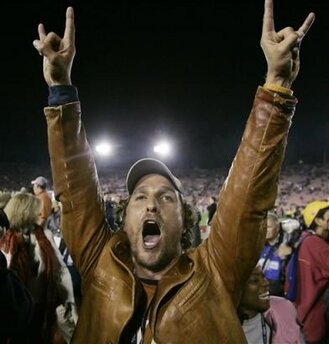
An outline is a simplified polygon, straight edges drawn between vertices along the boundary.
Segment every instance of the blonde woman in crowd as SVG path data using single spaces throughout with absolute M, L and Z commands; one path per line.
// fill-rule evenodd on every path
M 24 282 L 31 294 L 35 305 L 32 322 L 29 333 L 26 338 L 26 342 L 31 343 L 65 343 L 64 334 L 59 330 L 56 311 L 56 308 L 61 305 L 67 305 L 69 290 L 72 285 L 66 285 L 62 276 L 63 267 L 56 253 L 52 244 L 47 237 L 42 227 L 36 224 L 37 219 L 40 212 L 40 200 L 33 195 L 28 193 L 18 193 L 9 200 L 4 210 L 9 219 L 10 227 L 0 239 L 0 249 L 5 255 L 8 263 L 8 267 L 16 272 Z M 68 306 L 67 313 L 67 317 L 71 317 L 71 310 Z

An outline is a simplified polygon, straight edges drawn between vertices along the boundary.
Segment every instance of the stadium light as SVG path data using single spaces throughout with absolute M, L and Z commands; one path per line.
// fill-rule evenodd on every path
M 169 142 L 165 141 L 161 141 L 155 145 L 153 149 L 154 153 L 155 153 L 162 157 L 168 157 L 172 152 L 172 148 Z
M 109 156 L 113 151 L 113 146 L 109 143 L 104 141 L 100 143 L 95 146 L 95 150 L 98 155 L 104 157 Z

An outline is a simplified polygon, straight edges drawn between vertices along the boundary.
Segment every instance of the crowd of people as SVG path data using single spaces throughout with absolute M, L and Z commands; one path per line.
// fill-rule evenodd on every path
M 6 307 L 0 307 L 1 340 L 6 343 L 122 343 L 126 344 L 183 343 L 323 343 L 328 343 L 329 223 L 328 178 L 306 169 L 305 179 L 278 183 L 297 100 L 291 88 L 299 72 L 301 43 L 315 19 L 311 12 L 297 31 L 289 26 L 277 32 L 274 23 L 273 0 L 265 0 L 261 44 L 267 64 L 265 84 L 258 87 L 240 144 L 228 173 L 208 176 L 205 171 L 193 171 L 193 175 L 202 172 L 202 177 L 193 178 L 174 173 L 160 160 L 149 158 L 138 159 L 129 169 L 124 179 L 112 175 L 98 177 L 94 159 L 81 118 L 81 105 L 77 89 L 72 83 L 71 72 L 76 51 L 74 9 L 67 7 L 63 38 L 46 30 L 43 24 L 38 25 L 38 37 L 32 44 L 43 59 L 43 75 L 49 90 L 48 105 L 44 110 L 46 117 L 51 174 L 35 176 L 14 191 L 7 176 L 2 197 L 0 248 L 1 276 L 1 300 L 6 301 Z M 287 292 L 292 284 L 288 272 L 296 252 L 296 294 L 288 299 Z M 8 322 L 23 330 L 19 333 Z
M 283 165 L 279 179 L 279 188 L 275 206 L 282 217 L 291 215 L 303 208 L 307 204 L 313 200 L 328 199 L 329 191 L 329 163 L 314 164 L 299 163 L 295 164 Z M 195 199 L 199 209 L 203 214 L 210 202 L 210 197 L 217 197 L 217 189 L 223 185 L 226 176 L 228 172 L 228 168 L 224 167 L 213 169 L 185 169 L 181 168 L 177 170 L 176 174 L 182 182 L 185 190 L 186 198 L 190 200 Z M 42 165 L 23 163 L 0 163 L 0 190 L 3 192 L 15 192 L 21 190 L 32 190 L 30 182 L 37 174 L 42 174 L 49 180 L 51 180 L 51 173 L 49 164 Z M 108 168 L 99 169 L 99 176 L 101 189 L 106 198 L 116 202 L 127 197 L 127 192 L 125 186 L 125 168 Z
M 267 228 L 266 241 L 256 266 L 248 281 L 238 308 L 238 312 L 244 331 L 249 343 L 261 343 L 264 337 L 272 337 L 276 343 L 306 343 L 304 333 L 323 337 L 328 326 L 329 298 L 328 271 L 329 243 L 329 198 L 324 198 L 320 201 L 315 199 L 293 212 L 289 211 L 283 214 L 275 207 L 267 215 Z M 1 227 L 3 232 L 0 241 L 3 268 L 1 272 L 5 289 L 20 286 L 19 295 L 25 295 L 22 311 L 17 309 L 10 310 L 9 303 L 5 308 L 14 314 L 20 312 L 25 324 L 19 332 L 6 325 L 14 334 L 39 342 L 41 337 L 51 341 L 45 334 L 34 332 L 28 335 L 33 319 L 30 308 L 37 308 L 43 315 L 50 306 L 52 313 L 52 324 L 44 325 L 45 332 L 53 336 L 53 343 L 69 343 L 76 325 L 82 295 L 80 275 L 74 264 L 63 239 L 60 222 L 62 209 L 60 202 L 55 200 L 51 185 L 45 177 L 40 176 L 31 181 L 31 188 L 9 192 L 0 192 L 0 202 L 2 208 Z M 27 279 L 33 269 L 37 270 L 34 277 L 37 281 L 43 273 L 50 253 L 49 248 L 41 249 L 41 256 L 34 246 L 31 258 L 37 266 L 28 272 L 27 265 L 32 265 L 26 255 L 26 247 L 19 238 L 20 229 L 29 238 L 28 242 L 43 242 L 44 238 L 41 234 L 45 234 L 52 246 L 57 268 L 49 265 L 48 269 L 56 269 L 60 278 L 56 283 L 55 271 L 49 271 L 48 280 L 41 282 L 46 284 L 31 290 L 25 287 L 32 285 Z M 214 197 L 208 197 L 208 203 L 200 209 L 193 203 L 193 211 L 195 215 L 203 211 L 203 216 L 195 217 L 195 230 L 198 234 L 198 240 L 191 240 L 191 247 L 197 247 L 209 236 L 211 228 L 211 220 L 214 215 Z M 109 198 L 104 194 L 105 215 L 111 231 L 119 231 L 122 221 L 122 206 L 120 202 L 125 199 L 124 194 Z M 287 292 L 289 281 L 287 267 L 292 254 L 299 246 L 303 247 L 299 256 L 301 263 L 296 284 L 299 295 L 297 301 L 297 292 L 293 299 Z M 49 294 L 48 288 L 54 293 L 60 293 L 61 297 L 53 304 L 49 301 L 58 298 Z M 44 297 L 46 305 L 39 305 L 31 299 L 42 300 Z M 52 203 L 49 211 L 45 213 L 45 206 L 40 203 Z M 39 321 L 50 321 L 43 317 L 39 316 Z M 51 283 L 60 285 L 52 290 Z M 2 319 L 9 319 L 7 311 Z M 316 339 L 307 341 L 313 343 L 320 342 Z M 45 195 L 40 198 L 40 188 Z M 306 236 L 310 238 L 302 246 Z M 111 211 L 106 210 L 109 203 Z M 37 221 L 42 223 L 43 231 Z M 12 239 L 16 236 L 17 243 Z M 13 275 L 13 270 L 19 273 Z M 44 294 L 39 293 L 42 288 Z M 263 325 L 266 330 L 262 332 Z

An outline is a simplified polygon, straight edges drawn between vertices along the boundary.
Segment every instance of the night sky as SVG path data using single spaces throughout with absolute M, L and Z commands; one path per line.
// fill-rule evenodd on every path
M 83 110 L 83 117 L 89 140 L 92 144 L 102 137 L 109 137 L 116 146 L 115 155 L 108 160 L 109 166 L 124 166 L 141 157 L 149 155 L 148 148 L 157 137 L 164 136 L 173 140 L 177 150 L 171 163 L 183 166 L 213 167 L 226 166 L 231 162 L 238 146 L 257 86 L 263 84 L 266 71 L 265 60 L 259 44 L 263 9 L 263 0 L 179 1 L 171 2 L 151 1 L 117 1 L 115 5 L 105 1 L 77 1 L 9 1 L 2 4 L 1 33 L 1 121 L 0 132 L 2 140 L 0 162 L 24 161 L 35 164 L 48 164 L 46 129 L 43 108 L 47 102 L 47 87 L 42 75 L 42 60 L 32 45 L 33 39 L 37 38 L 37 24 L 42 21 L 48 30 L 63 34 L 66 6 L 73 5 L 76 17 L 76 42 L 77 52 L 72 73 L 72 81 L 78 88 Z M 302 44 L 300 73 L 293 87 L 299 102 L 289 137 L 286 163 L 296 163 L 302 159 L 305 163 L 321 163 L 326 153 L 329 159 L 329 105 L 328 101 L 329 59 L 329 0 L 276 0 L 275 5 L 276 29 L 289 25 L 297 28 L 311 10 L 316 13 L 315 23 Z

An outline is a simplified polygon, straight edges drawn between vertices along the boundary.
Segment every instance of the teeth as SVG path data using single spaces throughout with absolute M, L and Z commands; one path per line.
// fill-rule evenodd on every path
M 155 248 L 159 244 L 161 237 L 158 235 L 149 235 L 144 238 L 144 243 L 145 247 L 149 249 L 151 248 Z
M 264 300 L 268 300 L 270 298 L 270 294 L 269 291 L 261 294 L 259 294 L 258 298 Z

